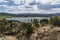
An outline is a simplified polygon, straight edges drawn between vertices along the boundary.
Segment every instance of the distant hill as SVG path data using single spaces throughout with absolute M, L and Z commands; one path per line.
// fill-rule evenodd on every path
M 6 13 L 0 13 L 0 15 L 10 16 L 21 17 L 43 17 L 47 16 L 45 17 L 56 16 L 60 16 L 60 13 L 48 14 L 38 14 L 34 13 L 36 14 L 24 13 L 18 14 Z

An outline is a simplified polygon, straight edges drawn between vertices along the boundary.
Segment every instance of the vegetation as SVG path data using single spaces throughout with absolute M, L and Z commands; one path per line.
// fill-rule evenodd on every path
M 33 22 L 37 28 L 38 26 L 39 28 L 39 23 L 38 19 L 34 19 Z
M 49 24 L 49 19 L 41 19 L 40 22 L 41 26 L 45 26 L 45 25 Z
M 49 22 L 49 20 L 47 19 L 41 19 L 40 22 L 41 24 L 45 23 L 43 24 L 48 24 Z
M 52 16 L 54 17 L 50 17 L 50 23 L 55 26 L 60 26 L 60 18 L 57 16 Z
M 0 15 L 0 20 L 2 20 L 6 18 L 10 18 L 14 16 L 6 16 Z
M 1 34 L 5 35 L 3 34 L 8 35 L 12 35 L 17 37 L 17 39 L 21 40 L 25 38 L 29 38 L 31 37 L 31 35 L 36 31 L 33 31 L 37 29 L 35 28 L 39 28 L 41 24 L 45 24 L 48 25 L 48 24 L 55 26 L 60 26 L 60 21 L 59 17 L 56 16 L 50 17 L 50 20 L 46 19 L 41 19 L 40 21 L 37 19 L 31 20 L 32 23 L 26 22 L 28 23 L 16 21 L 15 20 L 11 20 L 9 21 L 4 18 L 2 19 L 4 20 L 0 20 L 0 37 L 3 35 Z M 41 35 L 44 36 L 44 34 Z M 39 32 L 38 34 L 40 35 Z M 50 22 L 51 23 L 49 23 L 49 22 Z M 37 39 L 38 39 L 38 38 L 37 37 Z M 29 39 L 27 39 L 27 40 L 28 40 Z

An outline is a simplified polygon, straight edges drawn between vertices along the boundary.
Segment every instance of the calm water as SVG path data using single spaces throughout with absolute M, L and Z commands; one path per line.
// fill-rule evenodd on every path
M 13 18 L 7 18 L 7 20 L 15 20 L 23 22 L 31 22 L 31 20 L 38 19 L 38 20 L 45 19 L 43 18 L 49 19 L 49 17 L 15 17 Z

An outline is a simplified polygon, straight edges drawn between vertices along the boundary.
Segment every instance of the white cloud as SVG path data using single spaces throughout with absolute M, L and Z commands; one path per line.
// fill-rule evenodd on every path
M 0 1 L 1 2 L 7 2 L 9 1 L 1 0 Z
M 0 12 L 5 12 L 18 14 L 16 13 L 43 13 L 41 14 L 48 13 L 46 14 L 58 13 L 59 12 L 60 14 L 60 8 L 53 8 L 49 10 L 43 10 L 38 8 L 37 5 L 34 5 L 30 6 L 29 3 L 30 3 L 34 0 L 22 0 L 24 2 L 21 3 L 26 3 L 24 5 L 20 5 L 21 1 L 21 0 L 12 0 L 15 4 L 19 5 L 21 6 L 12 6 L 4 5 L 0 5 L 0 7 L 3 7 L 3 10 L 0 10 Z M 45 0 L 45 1 L 43 0 L 36 0 L 36 2 L 42 2 L 42 4 L 44 2 L 44 4 L 46 2 L 52 5 L 55 5 L 60 3 L 60 0 Z M 8 1 L 0 0 L 0 2 L 6 2 Z M 26 8 L 26 6 L 28 7 L 30 8 Z
M 60 14 L 60 8 L 51 8 L 53 9 L 46 11 L 48 10 L 44 10 L 36 8 L 37 6 L 36 5 L 32 6 L 33 7 L 27 10 L 27 7 L 26 9 L 24 5 L 20 6 L 13 6 L 9 7 L 8 5 L 0 5 L 1 8 L 1 6 L 5 8 L 4 10 L 0 10 L 0 12 L 12 13 L 16 14 L 21 13 L 39 13 L 46 14 L 44 13 L 48 14 L 57 13 L 59 12 Z
M 5 0 L 0 0 L 0 2 L 3 2 Z
M 0 5 L 1 8 L 1 6 L 5 8 L 4 10 L 0 10 L 2 12 L 14 13 L 16 14 L 21 13 L 42 13 L 40 12 L 44 10 L 38 11 L 40 10 L 36 8 L 34 8 L 38 6 L 35 5 L 35 7 L 33 5 L 31 9 L 30 7 L 27 11 L 27 8 L 24 7 L 24 5 L 20 6 L 13 6 L 9 7 L 8 5 Z
M 54 13 L 60 13 L 60 8 L 52 8 L 51 12 Z
M 60 4 L 60 0 L 52 0 L 51 2 L 51 6 L 52 5 Z
M 16 4 L 20 4 L 21 0 L 10 0 L 12 1 Z
M 34 4 L 33 9 L 35 10 L 39 10 L 36 4 L 35 6 Z
M 33 2 L 31 1 L 39 2 L 43 4 L 52 4 L 50 5 L 60 4 L 60 0 L 11 0 L 16 4 L 24 3 L 26 6 L 29 6 L 29 3 Z M 5 0 L 0 0 L 3 1 Z
M 10 0 L 12 1 L 16 4 L 25 3 L 23 4 L 27 5 L 33 1 L 34 0 Z

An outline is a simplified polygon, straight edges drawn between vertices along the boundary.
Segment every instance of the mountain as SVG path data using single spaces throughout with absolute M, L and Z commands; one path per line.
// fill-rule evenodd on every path
M 21 17 L 43 17 L 47 16 L 45 17 L 56 16 L 60 16 L 60 13 L 48 14 L 40 14 L 34 13 L 36 14 L 26 13 L 17 14 L 7 13 L 0 13 L 0 15 L 10 16 Z

